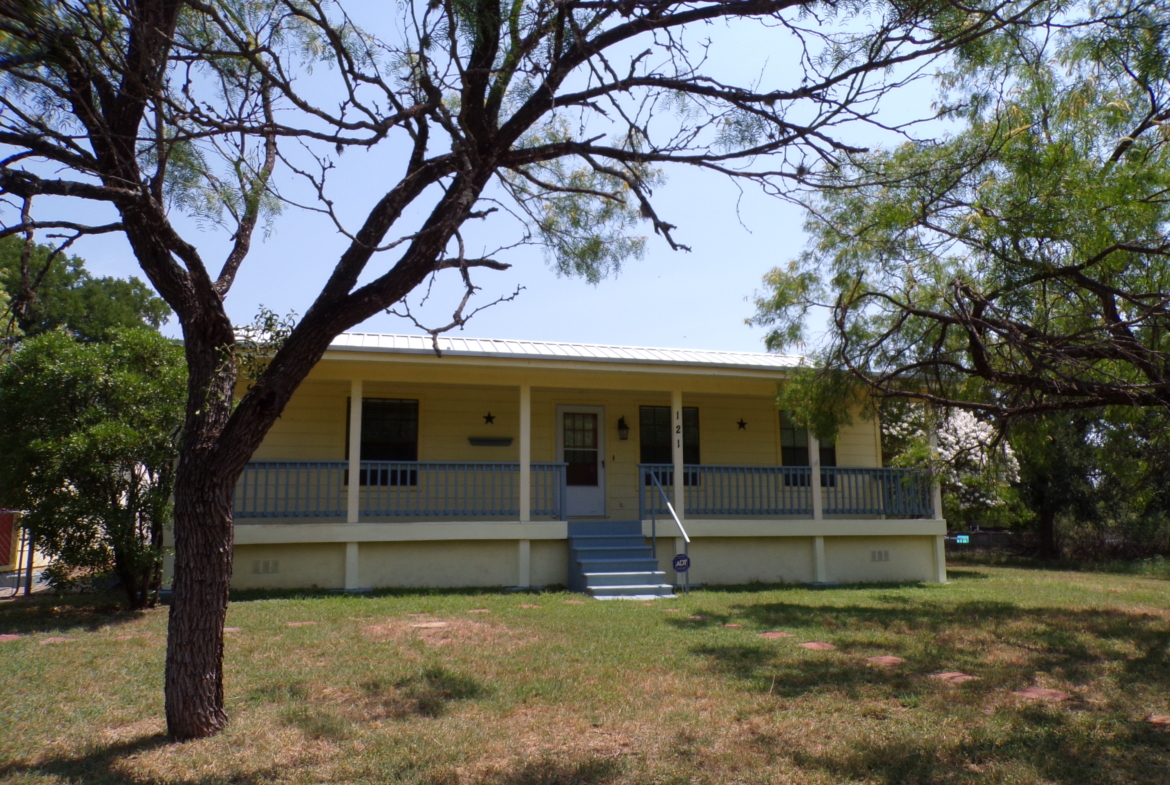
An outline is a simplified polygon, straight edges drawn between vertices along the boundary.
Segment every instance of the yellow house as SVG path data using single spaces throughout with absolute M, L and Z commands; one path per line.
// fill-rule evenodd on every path
M 832 443 L 820 442 L 776 409 L 776 387 L 800 358 L 772 354 L 679 350 L 440 337 L 437 357 L 429 337 L 354 333 L 339 336 L 290 402 L 241 478 L 235 494 L 235 587 L 365 589 L 384 587 L 531 586 L 560 584 L 601 597 L 663 595 L 682 582 L 672 563 L 676 554 L 687 553 L 691 583 L 945 581 L 941 504 L 927 473 L 881 467 L 878 423 L 857 417 Z

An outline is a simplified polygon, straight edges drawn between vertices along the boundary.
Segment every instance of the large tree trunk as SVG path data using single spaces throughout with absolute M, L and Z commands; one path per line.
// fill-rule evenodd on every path
M 1055 512 L 1050 503 L 1045 503 L 1039 513 L 1037 523 L 1037 535 L 1039 555 L 1044 558 L 1054 558 L 1058 556 L 1058 551 L 1055 533 Z
M 189 461 L 180 473 L 175 496 L 175 564 L 173 592 L 169 613 L 165 689 L 167 726 L 171 736 L 178 739 L 193 739 L 213 735 L 226 724 L 222 663 L 223 635 L 232 565 L 233 527 L 231 504 L 234 481 L 228 484 L 211 464 L 192 465 Z
M 172 738 L 183 740 L 212 736 L 226 725 L 222 662 L 224 625 L 231 576 L 233 537 L 232 499 L 237 472 L 220 449 L 221 435 L 232 413 L 236 373 L 232 355 L 234 336 L 225 315 L 215 314 L 208 325 L 184 325 L 188 371 L 188 399 L 185 429 L 176 479 L 174 517 L 175 553 L 173 592 L 169 611 L 165 685 L 165 703 L 168 731 Z

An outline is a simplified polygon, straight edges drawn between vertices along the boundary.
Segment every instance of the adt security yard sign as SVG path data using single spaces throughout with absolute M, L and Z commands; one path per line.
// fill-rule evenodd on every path
M 684 573 L 688 571 L 691 565 L 691 564 L 688 554 L 678 554 L 674 556 L 672 563 L 674 570 L 679 573 Z

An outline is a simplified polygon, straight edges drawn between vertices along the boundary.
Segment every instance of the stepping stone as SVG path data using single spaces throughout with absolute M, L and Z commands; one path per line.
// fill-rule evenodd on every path
M 1022 690 L 1014 691 L 1013 694 L 1019 696 L 1032 700 L 1038 700 L 1054 702 L 1059 702 L 1070 699 L 1072 695 L 1058 690 L 1038 687 L 1029 687 Z
M 122 635 L 116 636 L 115 640 L 120 641 L 124 641 L 134 639 L 142 638 L 146 638 L 146 635 L 132 635 L 128 634 L 126 635 Z
M 981 678 L 960 672 L 943 672 L 941 673 L 931 674 L 931 678 L 943 681 L 944 683 L 956 685 L 965 683 L 969 681 L 979 680 Z
M 238 627 L 224 627 L 223 630 L 225 633 L 230 632 L 238 632 L 242 629 Z
M 442 628 L 448 626 L 446 622 L 436 621 L 438 622 L 427 622 L 412 624 L 410 627 L 420 629 L 433 629 Z
M 578 600 L 567 600 L 563 602 L 565 603 L 563 604 L 573 604 L 577 605 L 584 604 L 584 601 Z
M 734 629 L 742 629 L 743 625 L 736 623 L 728 623 L 721 626 L 725 628 Z
M 299 622 L 288 622 L 286 626 L 293 627 L 312 626 L 318 623 L 314 621 L 301 621 Z
M 815 651 L 828 651 L 837 649 L 834 645 L 826 642 L 812 641 L 814 642 L 809 642 L 798 644 L 800 647 Z
M 13 641 L 21 639 L 22 636 L 18 634 L 0 634 L 0 642 Z
M 55 644 L 74 641 L 76 639 L 64 637 L 50 637 L 44 639 L 40 641 L 40 645 Z
M 793 637 L 792 633 L 781 631 L 769 631 L 767 632 L 759 633 L 758 637 L 769 639 L 776 639 Z
M 467 612 L 472 613 L 489 613 L 491 610 L 484 608 L 480 608 L 478 609 L 471 609 Z
M 538 609 L 542 606 L 531 604 L 521 604 L 519 607 L 523 609 Z
M 690 620 L 707 620 L 709 617 L 702 615 L 691 615 L 687 617 Z
M 1151 715 L 1146 718 L 1146 722 L 1156 725 L 1170 726 L 1170 715 Z
M 904 662 L 905 659 L 890 655 L 883 655 L 879 656 L 869 657 L 865 659 L 870 664 L 874 665 L 890 667 L 898 665 Z
M 666 612 L 675 613 L 681 612 L 681 609 L 675 608 L 668 608 L 667 607 Z

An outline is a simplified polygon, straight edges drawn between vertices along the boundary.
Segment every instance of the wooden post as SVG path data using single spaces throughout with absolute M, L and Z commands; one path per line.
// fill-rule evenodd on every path
M 523 588 L 529 588 L 531 584 L 531 543 L 529 539 L 519 540 L 518 549 L 518 587 Z
M 520 384 L 519 439 L 519 518 L 522 523 L 530 522 L 531 518 L 531 386 L 527 384 Z M 528 586 L 527 582 L 522 582 L 520 586 Z
M 944 519 L 941 489 L 941 485 L 937 469 L 938 450 L 936 420 L 933 407 L 927 407 L 927 420 L 929 451 L 932 464 L 931 493 L 933 517 L 936 521 Z
M 347 507 L 347 523 L 359 523 L 360 499 L 360 459 L 362 424 L 362 406 L 363 384 L 362 380 L 351 380 L 349 436 Z
M 942 534 L 935 537 L 935 555 L 936 577 L 937 581 L 944 584 L 948 582 L 946 566 L 945 543 L 945 538 Z
M 808 446 L 808 450 L 811 473 L 810 482 L 810 491 L 812 504 L 813 520 L 823 520 L 823 507 L 821 475 L 820 446 L 819 440 L 811 430 L 806 430 Z M 822 582 L 819 578 L 818 582 Z
M 679 389 L 671 392 L 672 451 L 673 473 L 673 506 L 680 521 L 685 519 L 684 509 L 685 500 L 684 455 L 683 447 L 684 431 L 682 404 L 682 393 Z
M 822 584 L 827 582 L 827 576 L 824 543 L 824 538 L 816 535 L 813 539 L 814 583 Z
M 354 591 L 360 588 L 359 567 L 359 543 L 355 542 L 348 542 L 346 545 L 346 551 L 344 581 L 344 589 L 347 591 Z

